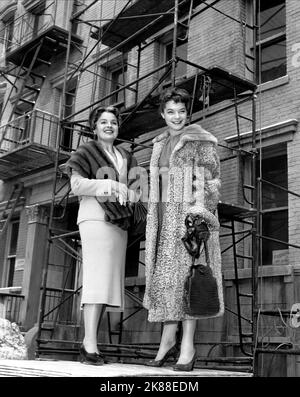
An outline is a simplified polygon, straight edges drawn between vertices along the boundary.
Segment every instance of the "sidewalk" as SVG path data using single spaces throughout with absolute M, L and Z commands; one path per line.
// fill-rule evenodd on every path
M 171 377 L 178 376 L 201 377 L 252 377 L 252 373 L 206 369 L 195 369 L 191 372 L 176 372 L 170 367 L 165 366 L 160 368 L 149 367 L 144 365 L 130 364 L 112 363 L 97 367 L 98 366 L 87 365 L 74 361 L 50 360 L 37 359 L 35 360 L 0 360 L 0 377 L 96 377 L 152 377 Z

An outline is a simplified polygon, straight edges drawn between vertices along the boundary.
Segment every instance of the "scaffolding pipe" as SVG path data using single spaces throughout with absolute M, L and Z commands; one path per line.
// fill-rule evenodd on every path
M 242 21 L 235 18 L 228 14 L 227 14 L 220 10 L 215 7 L 214 8 L 214 4 L 218 2 L 219 0 L 212 4 L 208 4 L 206 1 L 202 0 L 201 1 L 202 3 L 206 5 L 207 8 L 210 8 L 219 13 L 227 18 L 228 18 L 240 24 L 242 23 Z M 253 29 L 253 26 L 250 25 L 246 23 L 244 23 L 244 26 L 249 27 L 247 28 Z M 196 13 L 197 15 L 201 12 L 204 12 L 201 10 Z
M 175 0 L 174 15 L 174 19 L 173 38 L 172 59 L 174 60 L 176 60 L 177 54 L 177 41 L 178 21 L 178 0 Z M 175 86 L 176 80 L 176 71 L 177 61 L 176 61 L 172 63 L 172 68 L 171 83 L 172 88 L 176 87 Z
M 103 97 L 89 105 L 85 107 L 79 111 L 72 114 L 63 119 L 62 122 L 64 122 L 69 119 L 87 110 L 108 98 L 121 91 L 126 89 L 132 85 L 136 84 L 137 82 L 146 78 L 159 71 L 163 69 L 170 64 L 173 60 L 171 60 L 166 63 L 158 67 L 157 68 L 138 79 L 134 80 L 134 81 L 118 89 L 113 91 L 109 94 Z
M 56 179 L 59 161 L 59 154 L 60 140 L 62 127 L 60 127 L 58 131 L 57 142 L 57 148 L 54 166 L 54 171 L 55 175 L 52 190 L 52 202 L 51 200 L 49 219 L 47 226 L 47 233 L 48 237 L 46 249 L 45 262 L 43 265 L 42 286 L 40 307 L 38 317 L 38 324 L 37 341 L 39 341 L 41 337 L 42 329 L 42 323 L 44 318 L 46 297 L 46 293 L 48 270 L 48 262 L 50 257 L 51 233 L 52 222 L 54 211 L 55 196 L 56 186 Z M 69 29 L 68 38 L 67 54 L 66 55 L 64 81 L 63 85 L 62 100 L 62 104 L 60 110 L 60 121 L 64 115 L 65 96 L 67 80 L 67 66 L 69 61 L 71 45 L 71 40 L 72 30 L 70 25 Z
M 86 8 L 80 11 L 79 11 L 72 16 L 70 20 L 71 24 L 75 18 L 76 19 L 77 19 L 82 15 L 90 8 L 96 3 L 99 1 L 97 0 L 93 0 L 90 4 L 86 6 Z
M 85 61 L 88 57 L 93 51 L 106 33 L 109 28 L 118 20 L 120 16 L 126 9 L 131 0 L 128 0 L 128 1 L 117 16 L 113 19 L 112 20 L 108 27 L 104 32 L 102 36 L 97 40 L 95 44 L 90 50 L 84 57 L 83 59 L 79 64 L 76 71 L 76 68 L 72 74 L 71 73 L 70 79 L 71 79 L 84 63 Z M 88 66 L 80 70 L 81 72 L 88 69 L 88 67 L 89 67 L 93 65 L 98 61 L 96 60 L 93 62 Z
M 93 61 L 89 64 L 84 67 L 83 70 L 87 69 L 97 63 L 102 59 L 106 57 L 110 54 L 113 53 L 125 44 L 126 44 L 147 29 L 158 22 L 159 22 L 159 20 L 166 16 L 165 14 L 172 14 L 172 10 L 175 8 L 173 6 L 169 11 L 163 15 L 162 15 L 139 30 L 124 40 L 114 47 L 111 48 L 106 52 L 98 57 Z M 98 39 L 97 44 L 100 42 L 103 37 L 103 35 Z M 185 2 L 187 0 L 184 0 L 181 4 Z M 83 64 L 84 60 L 80 63 Z M 105 34 L 107 30 L 103 33 Z M 117 14 L 120 16 L 121 12 L 120 14 Z

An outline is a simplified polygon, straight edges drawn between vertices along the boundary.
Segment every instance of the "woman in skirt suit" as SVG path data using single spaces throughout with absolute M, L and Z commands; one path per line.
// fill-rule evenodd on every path
M 122 147 L 117 148 L 114 144 L 119 132 L 119 114 L 117 109 L 112 107 L 93 109 L 90 115 L 89 120 L 91 130 L 95 133 L 96 139 L 83 144 L 73 153 L 67 163 L 69 172 L 72 192 L 79 197 L 78 223 L 82 246 L 82 260 L 83 272 L 81 306 L 83 310 L 84 328 L 84 337 L 80 350 L 80 361 L 87 364 L 100 365 L 104 364 L 104 356 L 99 351 L 97 345 L 97 333 L 103 313 L 107 307 L 122 311 L 124 306 L 124 283 L 127 240 L 127 231 L 130 225 L 131 203 L 137 201 L 138 197 L 136 190 L 136 179 L 130 177 L 131 172 L 137 164 L 136 159 Z

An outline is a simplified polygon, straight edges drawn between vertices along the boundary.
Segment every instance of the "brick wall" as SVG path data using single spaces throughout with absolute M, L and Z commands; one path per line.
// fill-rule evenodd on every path
M 207 68 L 214 65 L 218 65 L 228 69 L 234 73 L 244 76 L 244 62 L 242 50 L 242 36 L 241 25 L 218 12 L 213 9 L 208 9 L 192 19 L 190 26 L 190 30 L 188 46 L 188 60 Z M 240 8 L 241 2 L 233 0 L 219 2 L 216 6 L 220 11 L 240 20 L 244 11 Z M 191 74 L 193 72 L 190 67 Z

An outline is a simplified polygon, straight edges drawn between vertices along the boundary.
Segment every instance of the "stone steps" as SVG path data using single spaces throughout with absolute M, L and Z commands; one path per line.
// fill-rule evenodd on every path
M 131 364 L 111 363 L 99 367 L 90 365 L 85 365 L 75 361 L 49 360 L 37 359 L 35 360 L 0 360 L 0 377 L 147 377 L 151 376 L 170 377 L 190 376 L 195 377 L 253 377 L 251 373 L 232 371 L 205 369 L 195 369 L 191 372 L 176 372 L 170 367 L 165 366 L 160 368 L 149 367 L 144 365 Z

